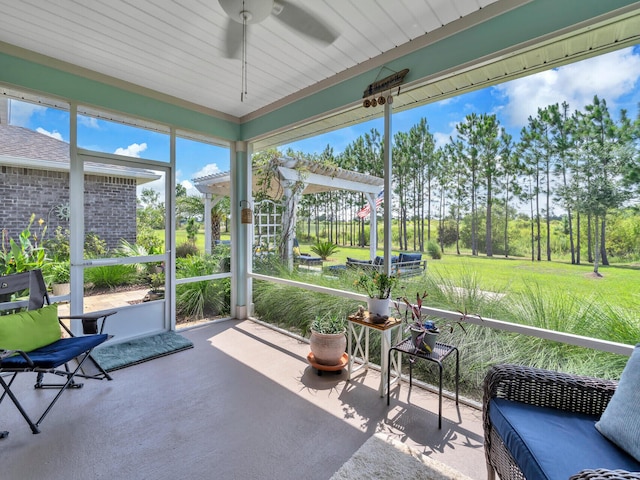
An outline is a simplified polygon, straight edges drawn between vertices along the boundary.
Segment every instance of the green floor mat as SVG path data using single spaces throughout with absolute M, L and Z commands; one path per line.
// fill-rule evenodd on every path
M 121 343 L 107 346 L 94 350 L 92 355 L 106 371 L 111 371 L 123 368 L 187 349 L 193 348 L 193 343 L 186 338 L 174 332 L 170 331 L 151 336 L 144 337 Z

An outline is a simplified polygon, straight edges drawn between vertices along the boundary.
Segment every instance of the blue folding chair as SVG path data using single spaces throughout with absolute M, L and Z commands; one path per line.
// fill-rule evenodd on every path
M 8 395 L 35 434 L 40 433 L 39 426 L 61 396 L 63 392 L 69 388 L 81 388 L 84 384 L 75 382 L 75 378 L 112 379 L 109 375 L 91 355 L 91 351 L 110 337 L 103 333 L 106 318 L 117 312 L 111 311 L 105 313 L 87 314 L 77 316 L 57 317 L 57 305 L 51 305 L 41 270 L 33 270 L 22 273 L 0 276 L 0 384 L 4 391 L 0 397 L 0 404 Z M 21 404 L 11 388 L 18 373 L 35 372 L 37 376 L 34 388 L 58 388 L 59 392 L 48 405 L 37 421 L 33 421 Z M 63 323 L 61 319 L 82 319 L 83 329 L 88 335 L 74 336 L 69 328 Z M 44 374 L 53 374 L 67 379 L 62 383 L 47 384 L 43 382 Z M 9 432 L 0 432 L 0 438 L 6 437 Z

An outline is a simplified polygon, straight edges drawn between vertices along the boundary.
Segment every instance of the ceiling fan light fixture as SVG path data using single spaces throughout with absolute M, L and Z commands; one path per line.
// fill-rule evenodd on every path
M 220 6 L 229 17 L 229 18 L 238 23 L 256 24 L 261 22 L 267 18 L 271 13 L 274 7 L 274 2 L 267 0 L 219 0 Z M 248 18 L 244 17 L 249 14 Z

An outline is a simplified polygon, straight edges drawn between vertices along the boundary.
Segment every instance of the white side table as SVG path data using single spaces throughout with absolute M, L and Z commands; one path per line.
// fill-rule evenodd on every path
M 379 331 L 381 336 L 381 351 L 380 361 L 381 372 L 379 390 L 379 395 L 384 398 L 389 369 L 400 372 L 400 361 L 401 357 L 399 353 L 389 356 L 392 343 L 393 332 L 396 331 L 396 339 L 394 344 L 402 340 L 401 319 L 391 317 L 383 324 L 376 324 L 369 321 L 369 313 L 365 312 L 364 318 L 354 315 L 348 316 L 348 341 L 347 350 L 349 355 L 348 364 L 348 381 L 353 374 L 363 368 L 368 368 L 370 364 L 369 355 L 370 331 Z M 357 356 L 361 360 L 361 364 L 354 368 L 354 361 Z M 399 373 L 391 382 L 395 383 L 399 378 Z

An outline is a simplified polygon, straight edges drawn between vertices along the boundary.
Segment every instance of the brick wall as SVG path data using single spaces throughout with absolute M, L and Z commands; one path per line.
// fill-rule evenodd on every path
M 37 221 L 42 218 L 48 227 L 47 237 L 51 235 L 58 225 L 68 230 L 69 222 L 58 217 L 59 206 L 69 204 L 69 176 L 68 172 L 47 171 L 5 166 L 0 166 L 0 203 L 2 207 L 2 219 L 0 223 L 0 230 L 6 229 L 14 240 L 27 225 L 31 214 L 37 217 L 31 232 L 40 232 Z M 92 175 L 85 175 L 85 231 L 95 233 L 112 248 L 117 246 L 122 238 L 134 244 L 136 237 L 136 180 Z

